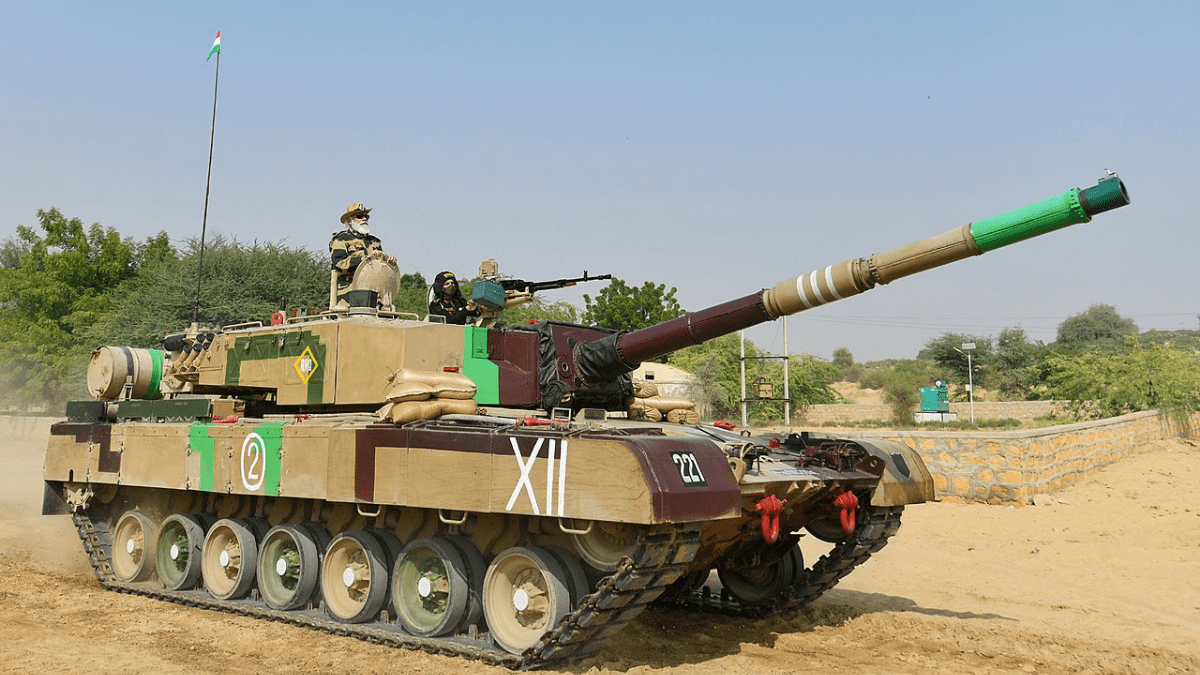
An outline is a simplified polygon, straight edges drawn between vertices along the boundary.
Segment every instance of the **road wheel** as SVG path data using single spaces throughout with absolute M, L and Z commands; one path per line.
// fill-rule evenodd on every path
M 159 527 L 159 536 L 157 541 L 155 562 L 160 581 L 166 590 L 187 590 L 195 587 L 201 575 L 201 556 L 206 528 L 204 519 L 198 514 L 175 514 L 166 518 Z
M 258 542 L 250 523 L 239 519 L 221 519 L 208 530 L 202 553 L 202 576 L 205 588 L 212 596 L 221 599 L 236 599 L 246 595 L 254 583 L 258 557 Z
M 388 578 L 387 557 L 384 547 L 373 534 L 363 531 L 353 531 L 340 534 L 333 539 L 327 549 L 321 573 L 321 591 L 328 614 L 335 619 L 348 623 L 361 623 L 373 619 L 384 607 L 388 590 Z
M 556 558 L 546 550 L 536 547 L 514 547 L 501 552 L 492 562 L 485 577 L 483 597 L 485 616 L 493 638 L 500 647 L 516 655 L 534 645 L 570 611 L 570 598 L 567 582 L 568 575 Z
M 133 582 L 145 580 L 151 576 L 155 568 L 155 546 L 158 536 L 158 526 L 148 517 L 139 510 L 130 510 L 123 514 L 118 520 L 113 532 L 112 559 L 111 563 L 114 574 L 121 582 Z
M 455 536 L 444 538 L 457 548 L 465 564 L 464 570 L 468 583 L 468 603 L 458 630 L 465 630 L 468 626 L 479 624 L 484 615 L 483 611 L 482 592 L 487 566 L 478 548 L 466 537 Z
M 580 557 L 595 569 L 604 572 L 614 572 L 624 557 L 633 555 L 636 550 L 638 538 L 638 527 L 629 524 L 599 521 L 595 521 L 586 534 L 572 534 L 571 538 Z
M 751 568 L 741 567 L 718 567 L 718 575 L 722 584 L 737 601 L 744 605 L 753 606 L 765 604 L 783 592 L 792 582 L 798 573 L 796 566 L 798 562 L 798 548 L 793 546 L 783 557 L 776 561 Z
M 571 608 L 577 607 L 580 600 L 590 592 L 590 585 L 583 567 L 573 555 L 566 549 L 555 545 L 548 545 L 543 547 L 548 552 L 559 562 L 566 574 L 565 580 L 568 588 Z
M 257 577 L 260 592 L 268 607 L 279 610 L 294 610 L 305 606 L 312 596 L 318 583 L 320 550 L 312 532 L 303 526 L 282 524 L 270 530 L 264 538 L 259 552 Z
M 433 637 L 451 634 L 462 622 L 468 610 L 470 589 L 465 562 L 458 548 L 444 539 L 422 538 L 411 542 L 399 552 L 392 575 L 392 606 L 401 625 L 411 634 L 423 637 Z

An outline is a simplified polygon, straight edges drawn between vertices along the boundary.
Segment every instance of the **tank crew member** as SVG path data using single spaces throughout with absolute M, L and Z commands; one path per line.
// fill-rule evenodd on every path
M 433 283 L 434 299 L 429 305 L 429 314 L 442 316 L 446 317 L 446 323 L 451 324 L 465 325 L 469 317 L 478 317 L 482 313 L 473 301 L 468 301 L 464 299 L 459 288 L 454 273 L 447 271 L 442 271 L 436 275 Z
M 379 239 L 369 233 L 369 216 L 371 209 L 359 202 L 349 205 L 340 220 L 348 228 L 334 234 L 329 246 L 331 257 L 332 269 L 337 270 L 337 289 L 339 297 L 350 284 L 359 265 L 365 260 L 372 257 L 383 259 L 392 264 L 396 263 L 394 256 L 384 253 Z

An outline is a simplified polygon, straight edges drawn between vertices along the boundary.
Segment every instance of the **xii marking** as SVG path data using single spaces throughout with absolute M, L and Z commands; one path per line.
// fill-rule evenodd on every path
M 547 444 L 545 500 L 545 515 L 549 516 L 556 515 L 555 503 L 557 500 L 557 515 L 562 516 L 565 505 L 565 480 L 568 444 L 566 440 L 562 441 L 557 453 L 557 485 L 555 480 L 556 476 L 556 440 L 540 438 L 536 440 L 528 456 L 523 456 L 516 438 L 509 438 L 521 473 L 505 507 L 505 511 L 511 511 L 522 493 L 522 487 L 529 499 L 534 515 L 542 515 L 532 483 L 532 471 L 543 444 Z

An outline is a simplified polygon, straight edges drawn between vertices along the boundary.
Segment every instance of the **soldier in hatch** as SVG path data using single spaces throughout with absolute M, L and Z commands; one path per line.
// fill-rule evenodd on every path
M 334 234 L 329 246 L 330 250 L 332 269 L 337 272 L 337 300 L 342 300 L 344 293 L 353 280 L 356 271 L 361 263 L 370 258 L 380 258 L 392 265 L 396 264 L 394 256 L 384 253 L 379 239 L 370 234 L 369 221 L 370 208 L 360 202 L 349 205 L 340 220 L 347 229 Z
M 473 301 L 468 301 L 464 299 L 459 288 L 454 273 L 447 271 L 442 271 L 436 276 L 433 283 L 434 300 L 429 304 L 429 314 L 442 316 L 446 318 L 446 323 L 451 324 L 465 325 L 468 318 L 478 317 L 482 313 Z

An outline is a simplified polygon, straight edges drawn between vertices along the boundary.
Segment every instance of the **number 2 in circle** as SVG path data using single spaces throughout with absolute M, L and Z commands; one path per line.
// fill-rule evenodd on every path
M 241 476 L 243 485 L 247 490 L 256 491 L 263 486 L 265 475 L 264 470 L 266 457 L 265 440 L 257 433 L 252 432 L 244 439 L 241 456 Z

